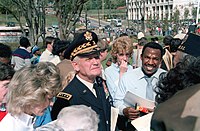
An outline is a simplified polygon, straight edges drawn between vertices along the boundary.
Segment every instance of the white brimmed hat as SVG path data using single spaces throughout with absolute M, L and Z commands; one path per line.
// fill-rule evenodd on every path
M 137 35 L 137 38 L 138 40 L 144 37 L 144 34 L 141 32 L 140 31 Z

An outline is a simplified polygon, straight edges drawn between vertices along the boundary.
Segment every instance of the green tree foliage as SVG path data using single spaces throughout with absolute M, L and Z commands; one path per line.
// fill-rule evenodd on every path
M 175 10 L 175 11 L 173 15 L 173 20 L 176 22 L 180 21 L 179 20 L 180 12 L 176 7 Z
M 46 13 L 46 8 L 54 8 L 59 25 L 60 33 L 60 38 L 63 39 L 67 39 L 69 35 L 72 31 L 76 23 L 77 22 L 83 8 L 84 3 L 85 3 L 89 0 L 0 0 L 0 8 L 2 12 L 5 12 L 5 10 L 14 17 L 21 27 L 23 30 L 23 22 L 21 21 L 21 17 L 24 17 L 26 22 L 24 22 L 28 25 L 29 29 L 29 36 L 31 40 L 32 43 L 37 43 L 39 37 L 42 36 L 43 39 L 45 36 Z M 49 3 L 51 3 L 52 7 L 49 7 Z
M 197 7 L 193 7 L 192 10 L 192 15 L 194 19 L 196 18 L 197 14 Z
M 166 13 L 164 18 L 163 21 L 163 29 L 165 32 L 168 28 L 169 24 L 168 17 L 168 13 Z
M 104 0 L 104 8 L 107 9 L 116 9 L 118 7 L 125 6 L 126 5 L 126 1 L 124 0 Z M 98 3 L 98 7 L 101 8 L 102 8 L 102 0 L 89 0 L 88 3 L 90 4 L 86 5 L 89 7 L 87 7 L 89 10 L 96 9 L 96 3 Z
M 40 0 L 42 1 L 36 0 L 0 0 L 0 8 L 4 10 L 6 10 L 7 13 L 11 15 L 15 18 L 19 25 L 22 29 L 23 32 L 24 30 L 25 23 L 29 28 L 29 36 L 32 44 L 33 42 L 33 45 L 36 41 L 36 45 L 39 37 L 42 36 L 44 37 L 45 25 L 45 11 L 44 7 L 46 6 L 47 2 L 47 0 Z M 22 22 L 22 17 L 26 18 L 25 19 L 25 21 L 26 22 Z
M 179 15 L 180 17 L 180 12 L 177 7 L 175 7 L 175 11 L 173 15 L 173 16 L 172 20 L 173 18 L 172 22 L 173 21 L 175 25 L 173 29 L 176 33 L 177 32 L 180 24 L 180 19 Z
M 186 8 L 184 10 L 184 19 L 186 20 L 188 18 L 189 14 L 189 10 L 190 9 Z
M 77 22 L 80 16 L 83 9 L 83 5 L 89 0 L 56 0 L 54 4 L 54 7 L 56 12 L 56 16 L 58 20 L 60 32 L 60 38 L 63 39 L 67 39 L 69 35 L 74 29 L 75 25 Z

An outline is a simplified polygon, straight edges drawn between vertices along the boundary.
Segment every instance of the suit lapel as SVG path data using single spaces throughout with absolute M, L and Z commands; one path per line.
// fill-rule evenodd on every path
M 80 85 L 76 88 L 78 91 L 80 95 L 81 96 L 79 97 L 85 101 L 87 101 L 87 103 L 91 103 L 90 104 L 97 107 L 98 108 L 102 109 L 102 107 L 98 100 L 94 95 L 88 88 L 87 86 L 86 86 L 76 78 L 74 78 L 78 81 L 76 82 L 82 84 Z

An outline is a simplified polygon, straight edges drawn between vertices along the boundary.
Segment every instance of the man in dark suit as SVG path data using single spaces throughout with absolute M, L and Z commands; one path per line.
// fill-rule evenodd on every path
M 102 79 L 99 77 L 101 73 L 101 65 L 99 57 L 99 53 L 100 51 L 97 46 L 98 39 L 96 34 L 93 32 L 87 31 L 82 33 L 77 37 L 76 37 L 66 50 L 65 53 L 65 58 L 70 59 L 73 67 L 76 72 L 76 76 L 73 79 L 67 86 L 64 90 L 57 95 L 57 100 L 56 100 L 52 109 L 51 115 L 53 120 L 55 120 L 56 119 L 59 112 L 62 108 L 72 105 L 85 105 L 92 108 L 99 116 L 100 121 L 98 127 L 98 131 L 110 131 L 110 123 L 111 107 L 109 101 L 109 97 L 106 97 L 106 93 L 103 87 L 102 83 Z

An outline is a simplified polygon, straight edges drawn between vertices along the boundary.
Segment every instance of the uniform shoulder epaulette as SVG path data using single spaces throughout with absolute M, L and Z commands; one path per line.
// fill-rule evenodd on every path
M 64 92 L 58 92 L 60 93 L 56 96 L 59 98 L 61 98 L 69 100 L 71 99 L 72 95 Z

